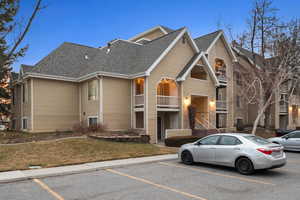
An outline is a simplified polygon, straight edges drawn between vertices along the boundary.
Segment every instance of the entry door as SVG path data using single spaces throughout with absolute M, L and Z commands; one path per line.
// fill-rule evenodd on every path
M 162 120 L 160 116 L 158 116 L 157 119 L 157 137 L 160 142 L 162 139 Z

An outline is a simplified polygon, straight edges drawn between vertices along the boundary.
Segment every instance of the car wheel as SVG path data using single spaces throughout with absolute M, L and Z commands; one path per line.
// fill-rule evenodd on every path
M 193 164 L 194 160 L 193 162 L 193 157 L 191 153 L 188 151 L 183 151 L 181 155 L 181 159 L 183 163 L 189 165 Z
M 254 168 L 252 162 L 248 158 L 244 157 L 240 158 L 236 161 L 236 168 L 239 173 L 245 175 L 249 175 L 254 173 Z

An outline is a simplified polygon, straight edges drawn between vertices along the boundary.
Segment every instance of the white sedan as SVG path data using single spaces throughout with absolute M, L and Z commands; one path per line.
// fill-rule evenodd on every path
M 283 150 L 283 145 L 272 143 L 265 139 L 249 134 L 227 133 L 225 134 L 216 134 L 205 137 L 193 143 L 186 144 L 181 146 L 178 153 L 179 159 L 185 164 L 191 164 L 194 162 L 199 162 L 227 166 L 236 168 L 239 173 L 244 174 L 250 174 L 259 169 L 270 169 L 284 166 L 286 163 L 286 156 Z
M 284 146 L 284 150 L 296 151 L 300 151 L 300 131 L 293 131 L 281 137 L 279 137 L 269 138 L 269 141 L 275 143 L 280 144 Z

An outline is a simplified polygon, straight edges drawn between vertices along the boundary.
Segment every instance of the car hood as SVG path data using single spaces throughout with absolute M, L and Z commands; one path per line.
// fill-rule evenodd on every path
M 181 148 L 185 148 L 193 145 L 193 143 L 189 143 L 182 145 Z
M 281 140 L 283 138 L 279 137 L 272 137 L 274 138 L 270 138 L 267 140 L 272 141 Z

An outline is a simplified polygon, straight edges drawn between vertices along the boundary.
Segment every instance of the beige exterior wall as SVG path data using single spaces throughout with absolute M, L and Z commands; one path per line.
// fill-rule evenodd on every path
M 79 99 L 81 107 L 77 108 L 79 109 L 80 116 L 79 117 L 82 122 L 87 124 L 88 118 L 89 117 L 98 117 L 98 121 L 99 123 L 101 119 L 100 112 L 100 102 L 101 98 L 100 93 L 100 80 L 98 79 L 90 79 L 79 84 Z M 91 80 L 96 80 L 97 82 L 97 95 L 96 100 L 88 100 L 88 85 L 89 81 L 93 81 Z
M 159 29 L 157 29 L 151 32 L 146 34 L 139 37 L 132 41 L 136 41 L 142 38 L 146 38 L 150 40 L 153 40 L 164 35 L 164 33 Z
M 213 69 L 214 69 L 215 63 L 215 59 L 217 58 L 221 59 L 225 62 L 226 66 L 227 87 L 227 98 L 226 96 L 227 102 L 227 129 L 234 129 L 234 120 L 235 122 L 234 115 L 234 98 L 233 89 L 234 85 L 233 80 L 233 59 L 226 48 L 224 42 L 221 37 L 210 50 L 209 53 L 208 58 L 209 62 Z
M 127 129 L 131 128 L 131 80 L 107 77 L 103 77 L 103 111 L 104 123 L 109 129 L 114 130 L 118 130 Z
M 196 96 L 201 96 L 206 97 L 208 98 L 207 105 L 204 106 L 207 107 L 207 111 L 209 112 L 209 116 L 208 116 L 210 124 L 210 128 L 215 128 L 216 124 L 215 118 L 216 120 L 215 111 L 215 105 L 209 105 L 209 101 L 214 101 L 216 98 L 216 88 L 214 83 L 209 75 L 207 76 L 207 80 L 202 80 L 191 78 L 190 74 L 189 73 L 186 79 L 182 84 L 183 90 L 183 97 L 184 99 L 188 98 L 190 103 L 191 101 L 191 95 Z M 188 105 L 183 105 L 183 128 L 189 128 L 188 109 Z
M 152 143 L 155 143 L 157 138 L 156 134 L 157 132 L 157 112 L 156 101 L 157 85 L 162 78 L 167 78 L 175 80 L 177 76 L 183 68 L 189 61 L 195 53 L 188 42 L 183 43 L 181 38 L 177 43 L 151 73 L 149 77 L 146 78 L 146 92 L 148 97 L 146 101 L 146 118 L 147 122 L 146 132 L 150 135 Z M 181 94 L 179 91 L 179 97 L 181 100 Z
M 33 84 L 33 98 L 34 105 L 33 109 L 34 125 L 34 132 L 46 132 L 71 130 L 74 124 L 79 122 L 79 106 L 78 84 L 69 82 L 41 79 L 34 79 Z

